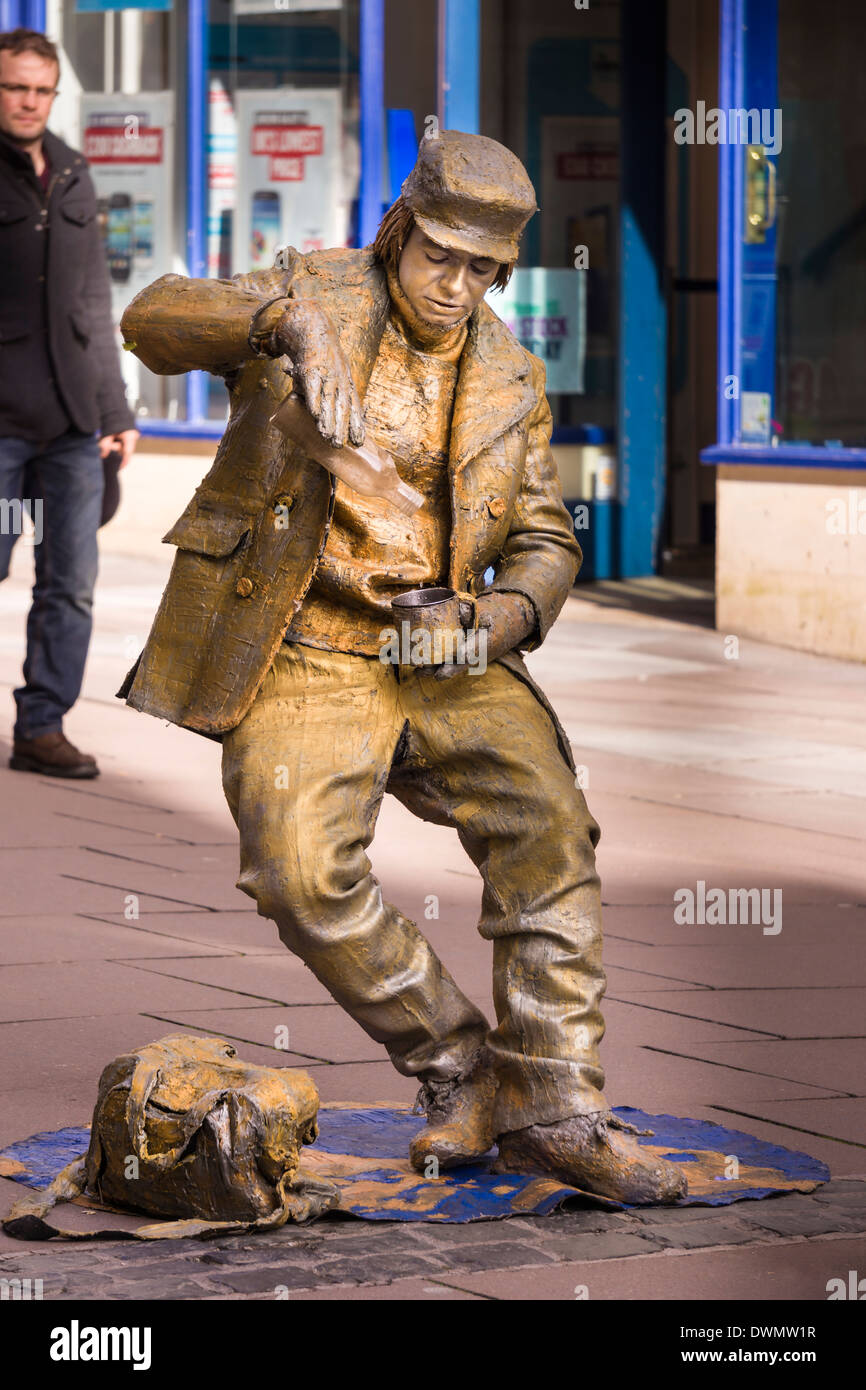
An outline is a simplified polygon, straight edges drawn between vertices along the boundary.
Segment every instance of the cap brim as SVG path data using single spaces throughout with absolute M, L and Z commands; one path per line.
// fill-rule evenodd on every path
M 519 248 L 516 242 L 493 236 L 481 229 L 466 225 L 456 228 L 413 211 L 413 216 L 416 223 L 429 238 L 446 249 L 458 250 L 482 257 L 492 259 L 500 263 L 509 263 L 518 260 Z

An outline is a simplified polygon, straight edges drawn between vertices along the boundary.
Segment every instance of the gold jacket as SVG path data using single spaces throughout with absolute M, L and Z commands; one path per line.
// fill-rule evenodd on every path
M 151 371 L 171 376 L 199 368 L 225 377 L 230 397 L 230 417 L 213 465 L 180 518 L 162 540 L 179 548 L 144 650 L 117 694 L 135 708 L 215 738 L 234 727 L 246 714 L 307 591 L 326 542 L 334 501 L 334 479 L 268 421 L 292 385 L 281 360 L 256 352 L 250 340 L 253 316 L 277 296 L 315 299 L 325 309 L 337 333 L 362 402 L 391 305 L 385 274 L 368 249 L 287 254 L 288 268 L 249 273 L 228 281 L 165 275 L 134 298 L 121 319 L 124 341 Z M 564 603 L 582 560 L 550 448 L 551 414 L 544 392 L 544 365 L 522 347 L 484 301 L 473 311 L 460 367 L 452 421 L 449 468 L 452 517 L 448 584 L 467 592 L 518 591 L 532 601 L 538 626 L 525 648 L 539 646 Z M 500 659 L 546 703 L 531 681 L 518 651 Z M 273 322 L 276 306 L 259 317 L 256 327 Z M 568 761 L 568 742 L 548 705 Z M 491 565 L 496 572 L 487 589 L 482 576 Z

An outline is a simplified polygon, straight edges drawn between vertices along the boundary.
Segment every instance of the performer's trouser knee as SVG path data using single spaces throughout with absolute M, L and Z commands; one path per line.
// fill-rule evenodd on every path
M 239 885 L 277 925 L 282 938 L 371 1037 L 383 1043 L 400 1072 L 428 1079 L 462 1075 L 484 1041 L 499 1078 L 495 1127 L 501 1132 L 605 1107 L 597 1046 L 603 1034 L 600 899 L 594 854 L 599 832 L 557 744 L 553 723 L 535 696 L 506 668 L 494 662 L 484 674 L 462 673 L 444 684 L 416 670 L 401 676 L 377 660 L 284 643 L 249 713 L 223 741 L 223 785 L 242 840 Z M 498 1023 L 492 1031 L 481 1013 L 463 994 L 415 925 L 384 900 L 366 853 L 386 787 L 421 817 L 454 827 L 481 874 L 484 886 L 479 932 L 493 942 L 494 999 Z

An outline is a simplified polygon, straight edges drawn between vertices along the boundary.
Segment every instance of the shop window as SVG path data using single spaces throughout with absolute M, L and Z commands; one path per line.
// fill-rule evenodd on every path
M 97 194 L 99 222 L 111 280 L 113 314 L 116 325 L 129 300 L 160 273 L 183 270 L 183 228 L 185 224 L 184 170 L 176 161 L 177 16 L 169 10 L 110 10 L 99 0 L 56 0 L 47 7 L 46 31 L 59 47 L 61 62 L 59 90 L 49 128 L 88 157 Z M 120 355 L 129 401 L 139 420 L 184 418 L 184 380 L 155 376 L 128 352 Z
M 317 6 L 274 0 L 210 0 L 208 98 L 208 275 L 220 277 L 271 267 L 280 247 L 290 245 L 302 252 L 356 243 L 360 162 L 358 80 L 358 1 Z M 218 380 L 210 383 L 207 413 L 213 418 L 225 412 L 225 394 Z
M 854 464 L 866 457 L 866 419 L 863 408 L 866 368 L 859 347 L 866 304 L 866 120 L 862 100 L 862 53 L 866 39 L 866 11 L 861 0 L 833 0 L 828 23 L 816 22 L 810 0 L 742 0 L 742 6 L 723 0 L 722 113 L 726 137 L 720 142 L 720 376 L 719 443 L 703 453 L 704 461 L 748 460 L 759 450 L 774 461 Z
M 777 159 L 776 235 L 775 262 L 777 281 L 774 433 L 785 442 L 866 447 L 866 369 L 862 349 L 863 322 L 866 316 L 866 115 L 863 102 L 862 54 L 866 51 L 866 9 L 860 0 L 836 0 L 832 25 L 815 24 L 814 7 L 806 0 L 780 0 L 778 35 L 779 106 L 783 116 L 781 147 Z
M 358 80 L 358 0 L 209 0 L 206 146 L 198 155 L 207 168 L 207 276 L 224 277 L 272 266 L 279 247 L 290 244 L 302 251 L 356 243 L 360 170 Z M 51 121 L 52 131 L 87 154 L 95 183 L 116 323 L 134 295 L 162 273 L 189 273 L 189 183 L 186 156 L 189 93 L 187 77 L 188 7 L 184 0 L 155 0 L 151 9 L 107 10 L 111 0 L 49 0 L 46 30 L 61 52 L 60 92 Z M 130 353 L 121 356 L 129 399 L 141 424 L 185 421 L 188 378 L 154 376 Z M 227 417 L 227 399 L 221 380 L 209 377 L 201 403 L 214 426 Z
M 607 508 L 615 490 L 615 423 L 617 415 L 618 261 L 621 120 L 619 0 L 601 0 L 580 11 L 554 0 L 510 0 L 509 4 L 482 7 L 482 130 L 515 151 L 524 163 L 535 187 L 539 210 L 525 230 L 517 271 L 504 295 L 491 294 L 488 301 L 527 349 L 544 361 L 553 420 L 554 452 L 567 505 L 573 510 L 585 556 L 585 573 L 598 572 L 603 561 L 591 550 L 589 512 L 597 503 Z M 600 534 L 603 524 L 596 512 L 591 534 Z

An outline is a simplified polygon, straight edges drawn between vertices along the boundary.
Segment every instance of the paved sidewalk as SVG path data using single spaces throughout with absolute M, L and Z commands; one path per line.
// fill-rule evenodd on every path
M 529 660 L 568 729 L 603 836 L 599 852 L 606 907 L 607 1035 L 603 1047 L 610 1103 L 705 1118 L 814 1155 L 829 1163 L 835 1182 L 817 1193 L 720 1208 L 619 1214 L 584 1211 L 451 1228 L 332 1220 L 259 1237 L 158 1247 L 30 1245 L 0 1237 L 0 1277 L 42 1277 L 45 1298 L 270 1298 L 281 1288 L 292 1298 L 567 1298 L 585 1287 L 591 1298 L 826 1298 L 827 1280 L 866 1270 L 866 1135 L 863 1034 L 866 997 L 866 709 L 864 669 L 742 640 L 738 654 L 691 609 L 688 623 L 612 605 L 610 591 L 571 598 L 546 645 Z M 126 709 L 112 694 L 145 637 L 171 558 L 105 556 L 86 691 L 66 725 L 72 740 L 98 756 L 103 776 L 78 785 L 8 771 L 8 740 L 0 736 L 0 1037 L 0 1143 L 89 1119 L 100 1069 L 115 1054 L 178 1029 L 228 1035 L 251 1061 L 309 1066 L 324 1100 L 412 1101 L 415 1089 L 280 944 L 275 929 L 236 888 L 236 836 L 220 790 L 218 745 Z M 389 798 L 371 855 L 387 896 L 423 926 L 466 992 L 491 1016 L 489 947 L 475 934 L 480 882 L 452 834 L 414 820 Z M 782 890 L 781 931 L 753 925 L 681 925 L 674 921 L 674 892 L 710 887 Z M 12 578 L 0 588 L 0 682 L 11 728 L 11 687 L 19 681 L 30 554 L 19 545 Z M 274 1049 L 275 1028 L 288 1026 L 292 1053 Z M 94 1217 L 66 1206 L 63 1220 L 86 1227 Z M 4 1212 L 22 1189 L 0 1179 Z M 423 920 L 428 895 L 439 896 L 439 920 Z

